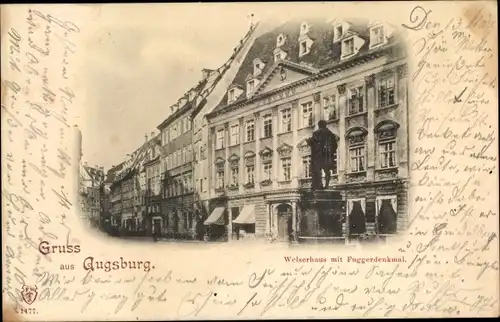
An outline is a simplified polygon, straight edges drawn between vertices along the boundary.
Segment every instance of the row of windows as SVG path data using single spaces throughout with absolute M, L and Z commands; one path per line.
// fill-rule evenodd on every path
M 382 169 L 392 168 L 397 166 L 396 159 L 396 145 L 395 140 L 388 140 L 379 142 L 379 168 Z M 349 147 L 349 167 L 350 173 L 357 173 L 366 171 L 366 147 L 363 145 Z M 281 158 L 279 168 L 280 172 L 279 177 L 279 181 L 287 181 L 291 180 L 292 159 L 289 157 Z M 311 168 L 311 155 L 302 156 L 301 178 L 306 179 L 312 177 Z M 272 180 L 272 171 L 273 167 L 272 163 L 263 163 L 261 179 L 263 181 Z M 254 184 L 255 165 L 247 165 L 245 168 L 245 180 L 244 184 Z M 232 186 L 239 184 L 239 167 L 234 167 L 230 169 L 231 175 L 229 184 Z M 217 172 L 216 188 L 224 188 L 224 170 L 220 168 Z M 334 157 L 334 167 L 330 174 L 334 175 L 337 174 L 337 156 L 335 152 Z
M 186 145 L 188 146 L 183 147 L 168 155 L 167 156 L 162 162 L 162 172 L 164 172 L 168 169 L 172 169 L 187 163 L 191 162 L 193 159 L 192 149 L 191 145 Z
M 395 87 L 394 74 L 387 77 L 382 78 L 379 82 L 377 99 L 378 97 L 379 107 L 385 107 L 395 104 Z M 348 88 L 347 112 L 349 116 L 365 112 L 365 94 L 364 96 L 365 85 Z M 339 117 L 338 104 L 338 95 L 332 94 L 323 97 L 322 105 L 323 109 L 323 120 L 334 120 Z M 314 126 L 313 100 L 300 104 L 300 128 Z M 284 133 L 292 131 L 292 110 L 290 107 L 280 110 L 278 129 L 279 133 Z M 262 127 L 262 138 L 268 138 L 273 136 L 273 123 L 271 114 L 267 114 L 263 116 Z M 240 144 L 240 124 L 230 125 L 229 146 Z M 245 142 L 250 142 L 255 140 L 255 120 L 248 120 L 245 124 L 245 132 L 244 138 Z M 216 149 L 221 149 L 225 147 L 225 129 L 219 129 L 216 134 Z
M 191 123 L 190 118 L 186 116 L 178 120 L 170 125 L 167 129 L 163 130 L 162 135 L 162 145 L 164 145 L 170 142 L 178 137 L 184 133 L 185 133 L 191 130 Z
M 163 197 L 170 197 L 177 196 L 188 193 L 193 191 L 192 174 L 189 173 L 172 179 L 163 189 Z

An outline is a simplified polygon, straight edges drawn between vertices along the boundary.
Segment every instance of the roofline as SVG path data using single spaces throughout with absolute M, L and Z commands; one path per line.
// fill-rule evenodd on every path
M 193 107 L 192 100 L 191 102 L 187 102 L 184 106 L 172 114 L 164 120 L 161 124 L 157 126 L 157 129 L 161 131 L 162 130 L 181 116 L 186 112 L 187 112 Z
M 298 86 L 313 80 L 320 79 L 327 77 L 334 73 L 350 68 L 353 64 L 360 63 L 364 63 L 367 61 L 378 58 L 384 53 L 402 45 L 398 42 L 372 51 L 367 52 L 363 54 L 344 61 L 341 61 L 332 65 L 319 70 L 319 74 L 314 74 L 306 78 L 286 85 L 261 94 L 255 95 L 247 99 L 229 104 L 225 106 L 220 110 L 211 112 L 206 114 L 207 120 L 227 112 L 233 108 L 240 107 L 254 102 L 283 90 Z

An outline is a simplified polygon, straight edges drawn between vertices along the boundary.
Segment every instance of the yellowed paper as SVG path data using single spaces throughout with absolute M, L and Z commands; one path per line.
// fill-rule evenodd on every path
M 482 317 L 498 315 L 498 157 L 497 38 L 496 1 L 419 2 L 222 4 L 11 5 L 1 6 L 3 306 L 7 321 L 146 320 L 414 317 Z M 330 181 L 326 188 L 313 191 L 315 168 L 313 133 L 328 133 Z M 317 131 L 321 120 L 327 122 L 325 132 Z

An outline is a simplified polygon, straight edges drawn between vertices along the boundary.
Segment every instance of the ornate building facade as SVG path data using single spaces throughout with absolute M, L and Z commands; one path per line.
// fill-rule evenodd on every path
M 207 159 L 209 164 L 209 200 L 212 205 L 210 215 L 205 223 L 210 226 L 226 225 L 230 239 L 245 235 L 267 237 L 286 241 L 296 231 L 301 241 L 322 238 L 342 238 L 367 234 L 389 236 L 403 230 L 407 222 L 408 132 L 407 66 L 405 48 L 396 29 L 382 22 L 358 22 L 341 20 L 330 22 L 308 20 L 288 22 L 256 39 L 218 106 L 207 115 L 209 126 Z M 338 141 L 336 163 L 328 189 L 336 192 L 328 207 L 314 211 L 310 196 L 311 180 L 311 156 L 307 140 L 317 127 L 318 120 L 325 120 Z

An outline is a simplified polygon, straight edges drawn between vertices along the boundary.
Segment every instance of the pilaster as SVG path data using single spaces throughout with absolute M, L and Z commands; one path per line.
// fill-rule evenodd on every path
M 254 192 L 260 192 L 261 170 L 262 172 L 261 162 L 261 158 L 260 153 L 261 147 L 260 142 L 261 130 L 260 113 L 257 112 L 253 114 L 255 118 L 254 123 L 254 127 L 255 149 L 255 154 L 254 177 L 254 181 L 255 179 L 254 188 Z
M 272 148 L 273 152 L 272 159 L 273 160 L 272 165 L 272 183 L 273 189 L 278 188 L 279 168 L 279 156 L 277 152 L 278 144 L 278 111 L 277 107 L 273 107 L 272 110 Z
M 374 175 L 375 163 L 377 159 L 376 154 L 376 150 L 374 132 L 373 130 L 375 126 L 374 122 L 375 117 L 374 113 L 376 107 L 375 92 L 375 75 L 371 74 L 365 78 L 365 103 L 367 114 L 367 125 L 368 130 L 367 139 L 367 152 L 366 154 L 367 158 L 366 162 L 367 166 L 367 170 L 366 179 L 368 182 L 374 180 Z
M 299 184 L 300 171 L 301 167 L 300 157 L 297 145 L 298 141 L 299 116 L 298 104 L 298 100 L 294 100 L 291 104 L 292 122 L 292 140 L 293 144 L 292 157 L 292 182 L 291 184 L 292 188 L 298 188 Z
M 338 180 L 340 184 L 345 183 L 345 177 L 346 169 L 348 166 L 348 154 L 345 135 L 346 131 L 345 124 L 345 118 L 347 114 L 347 108 L 346 85 L 342 84 L 337 86 L 339 102 L 338 100 L 339 126 L 339 138 L 337 154 L 337 164 Z
M 245 132 L 243 127 L 244 123 L 244 118 L 242 117 L 240 118 L 239 119 L 239 170 L 239 181 L 238 179 L 239 187 L 239 194 L 244 194 L 245 174 L 244 150 L 243 148 L 244 136 Z

